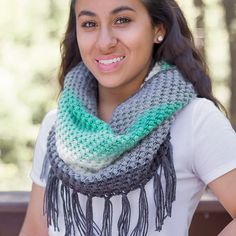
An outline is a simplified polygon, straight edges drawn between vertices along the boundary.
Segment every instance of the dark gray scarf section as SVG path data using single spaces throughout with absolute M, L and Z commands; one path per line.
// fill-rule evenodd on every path
M 81 236 L 92 236 L 96 235 L 107 236 L 112 236 L 113 210 L 111 199 L 113 195 L 118 195 L 122 196 L 121 214 L 117 223 L 117 235 L 122 236 L 146 236 L 148 231 L 148 200 L 146 195 L 145 186 L 148 181 L 153 177 L 153 188 L 154 192 L 153 197 L 156 208 L 156 230 L 160 231 L 167 216 L 171 216 L 172 203 L 175 199 L 176 185 L 176 175 L 173 163 L 172 149 L 170 141 L 170 130 L 173 119 L 173 115 L 163 122 L 139 142 L 138 145 L 122 154 L 114 163 L 96 173 L 88 175 L 84 175 L 76 172 L 67 165 L 59 156 L 56 145 L 56 138 L 55 127 L 52 128 L 48 137 L 47 148 L 47 152 L 42 172 L 42 178 L 47 178 L 47 184 L 45 192 L 44 206 L 44 210 L 47 215 L 47 220 L 48 226 L 52 225 L 56 231 L 60 231 L 58 220 L 59 214 L 59 202 L 61 197 L 63 207 L 65 227 L 65 236 L 76 235 L 76 229 Z M 116 133 L 121 133 L 126 129 L 129 122 L 129 114 L 123 111 L 130 110 L 133 117 L 141 109 L 143 109 L 167 102 L 180 102 L 186 105 L 196 96 L 191 84 L 183 80 L 182 77 L 175 67 L 155 74 L 150 80 L 149 79 L 139 91 L 116 109 L 110 122 L 111 127 L 116 127 Z M 76 85 L 78 89 L 82 87 L 83 101 L 89 101 L 89 104 L 93 103 L 90 88 L 94 87 L 95 80 L 87 80 L 86 76 L 92 77 L 86 70 L 82 74 L 86 75 L 83 80 L 79 68 L 75 68 L 70 75 L 76 78 L 81 77 Z M 140 188 L 139 202 L 136 204 L 139 209 L 139 216 L 136 226 L 132 229 L 130 228 L 131 210 L 127 193 Z M 102 227 L 99 228 L 93 218 L 93 197 L 100 197 L 105 199 Z M 87 198 L 86 211 L 84 212 L 81 207 L 78 193 L 85 194 Z M 96 114 L 96 108 L 89 107 L 88 111 L 92 114 Z M 50 161 L 50 170 L 46 171 L 49 166 Z M 140 103 L 135 107 L 132 105 Z

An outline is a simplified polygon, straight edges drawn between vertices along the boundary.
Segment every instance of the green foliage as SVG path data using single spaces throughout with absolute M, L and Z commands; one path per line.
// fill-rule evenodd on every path
M 1 16 L 0 25 L 0 104 L 0 181 L 0 190 L 17 189 L 29 189 L 30 183 L 28 176 L 31 164 L 33 149 L 39 126 L 45 113 L 54 106 L 58 91 L 57 87 L 56 76 L 59 58 L 59 45 L 66 22 L 66 16 L 68 9 L 68 1 L 51 0 L 47 1 L 14 0 L 10 1 L 5 0 L 0 2 L 0 12 Z

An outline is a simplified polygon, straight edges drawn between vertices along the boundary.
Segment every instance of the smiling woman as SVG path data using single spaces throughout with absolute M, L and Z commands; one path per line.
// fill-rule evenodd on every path
M 96 0 L 78 0 L 71 2 L 70 14 L 67 30 L 62 45 L 62 60 L 59 79 L 62 88 L 57 109 L 48 113 L 44 119 L 37 139 L 31 176 L 34 183 L 26 219 L 22 229 L 22 235 L 79 235 L 90 236 L 97 235 L 108 236 L 115 235 L 124 236 L 128 235 L 135 236 L 182 236 L 188 234 L 188 228 L 197 205 L 206 187 L 209 186 L 232 216 L 236 216 L 235 196 L 236 162 L 235 154 L 236 136 L 229 122 L 218 109 L 219 104 L 212 94 L 211 83 L 203 62 L 193 43 L 193 39 L 181 10 L 174 0 Z M 221 235 L 230 236 L 236 232 L 236 225 L 233 220 Z

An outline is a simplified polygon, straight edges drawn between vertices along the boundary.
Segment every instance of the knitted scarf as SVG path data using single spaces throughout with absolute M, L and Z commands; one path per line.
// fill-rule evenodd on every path
M 112 236 L 112 207 L 111 198 L 115 195 L 121 195 L 122 199 L 121 214 L 117 226 L 117 236 L 146 236 L 148 229 L 148 201 L 144 185 L 152 178 L 154 192 L 153 197 L 156 207 L 156 230 L 160 231 L 166 217 L 171 215 L 172 203 L 175 199 L 176 183 L 176 174 L 174 169 L 170 139 L 170 130 L 175 114 L 188 104 L 196 96 L 192 85 L 184 80 L 176 68 L 163 63 L 157 64 L 149 74 L 148 78 L 138 91 L 124 102 L 118 105 L 112 114 L 110 121 L 106 123 L 97 117 L 97 81 L 82 62 L 68 73 L 65 79 L 64 88 L 60 96 L 56 122 L 49 133 L 47 145 L 47 152 L 41 177 L 46 176 L 48 161 L 50 162 L 50 169 L 47 175 L 47 182 L 44 201 L 44 210 L 47 215 L 47 223 L 54 226 L 55 231 L 59 231 L 58 219 L 59 215 L 59 208 L 58 203 L 62 202 L 64 214 L 65 230 L 65 236 L 75 235 L 75 228 L 79 231 L 80 235 L 89 236 L 99 235 L 106 236 Z M 139 215 L 136 227 L 130 229 L 131 209 L 127 194 L 134 189 L 140 189 L 140 195 L 138 204 L 139 210 Z M 102 228 L 99 228 L 93 219 L 93 197 L 100 197 L 105 199 Z M 78 192 L 87 196 L 86 212 L 81 207 Z

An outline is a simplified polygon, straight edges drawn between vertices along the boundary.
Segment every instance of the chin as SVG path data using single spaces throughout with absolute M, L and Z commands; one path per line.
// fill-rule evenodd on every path
M 99 84 L 104 87 L 108 88 L 112 88 L 119 87 L 122 83 L 122 82 L 120 78 L 123 78 L 120 76 L 118 77 L 113 74 L 115 73 L 105 73 L 101 74 L 94 74 L 95 77 Z
M 104 87 L 105 88 L 111 88 L 109 89 L 120 87 L 121 86 L 120 82 L 116 83 L 115 81 L 108 81 L 110 82 L 102 80 L 97 80 L 100 86 Z

